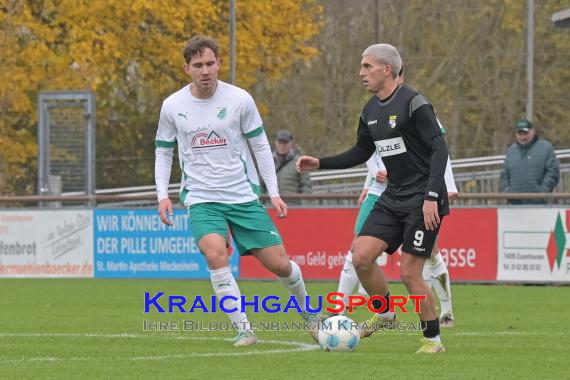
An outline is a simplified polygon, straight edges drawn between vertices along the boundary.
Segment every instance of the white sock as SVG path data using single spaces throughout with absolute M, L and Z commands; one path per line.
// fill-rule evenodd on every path
M 430 263 L 431 258 L 428 258 L 425 263 L 423 267 L 422 274 L 424 281 L 428 283 L 428 286 L 431 286 L 430 282 L 431 280 L 431 267 L 429 263 Z
M 449 276 L 447 273 L 443 273 L 436 278 L 431 278 L 431 284 L 440 301 L 440 307 L 441 311 L 440 316 L 452 313 L 452 306 L 450 285 Z
M 447 267 L 443 258 L 439 252 L 436 252 L 438 253 L 432 255 L 426 262 L 430 269 L 431 278 L 432 277 L 436 277 L 443 273 L 447 273 Z
M 425 338 L 426 340 L 436 342 L 441 342 L 440 334 L 436 336 L 431 338 Z
M 292 269 L 290 274 L 286 277 L 278 277 L 279 280 L 284 287 L 289 291 L 290 295 L 293 295 L 302 311 L 302 312 L 306 312 L 305 304 L 307 295 L 301 271 L 298 265 L 294 262 L 290 261 Z
M 376 313 L 376 317 L 384 321 L 390 321 L 394 319 L 396 313 L 394 312 L 388 312 L 390 311 L 383 313 Z
M 352 261 L 352 253 L 350 250 L 345 258 L 344 266 L 341 272 L 338 288 L 338 292 L 345 294 L 342 300 L 345 305 L 345 309 L 343 311 L 340 315 L 344 315 L 346 312 L 346 307 L 348 307 L 348 298 L 353 292 L 356 286 L 359 281 L 354 267 Z
M 441 315 L 447 314 L 452 312 L 451 299 L 451 290 L 448 269 L 440 253 L 434 255 L 428 260 L 430 263 L 429 267 L 430 277 L 429 281 L 440 301 Z M 424 269 L 428 265 L 424 266 Z
M 225 296 L 231 296 L 236 297 L 239 301 L 225 300 L 224 305 L 225 309 L 230 309 L 237 308 L 237 311 L 226 314 L 232 323 L 236 323 L 239 331 L 248 330 L 249 322 L 245 313 L 241 313 L 241 293 L 233 275 L 229 267 L 226 267 L 214 270 L 209 270 L 211 282 L 219 303 L 219 301 Z

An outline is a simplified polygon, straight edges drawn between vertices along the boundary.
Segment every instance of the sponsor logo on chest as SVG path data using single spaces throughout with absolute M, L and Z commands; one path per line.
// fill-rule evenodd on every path
M 195 134 L 191 141 L 192 150 L 193 149 L 209 148 L 216 147 L 227 146 L 227 142 L 226 138 L 221 137 L 214 130 L 209 133 L 202 132 Z
M 400 154 L 407 152 L 407 150 L 403 140 L 400 136 L 395 138 L 387 139 L 383 140 L 375 141 L 376 148 L 378 153 L 381 157 L 385 157 Z

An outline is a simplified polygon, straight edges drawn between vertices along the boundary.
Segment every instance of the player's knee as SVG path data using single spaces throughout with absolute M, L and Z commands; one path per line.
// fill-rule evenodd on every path
M 352 259 L 353 264 L 354 268 L 358 271 L 365 271 L 371 268 L 374 263 L 375 263 L 374 258 L 369 257 L 366 255 L 361 254 L 357 253 L 354 253 Z
M 400 278 L 403 284 L 407 286 L 415 284 L 417 282 L 423 282 L 422 272 L 418 271 L 414 268 L 412 268 L 400 267 Z
M 212 249 L 207 251 L 203 253 L 210 269 L 218 269 L 224 267 L 228 265 L 228 258 L 226 250 L 220 250 Z
M 291 269 L 291 264 L 288 258 L 284 259 L 281 259 L 274 263 L 273 265 L 272 272 L 278 276 L 281 277 L 286 277 L 290 275 L 291 273 L 292 267 Z
M 410 271 L 405 271 L 400 268 L 400 278 L 403 284 L 407 286 L 408 285 L 412 284 L 414 280 L 414 277 Z
M 286 277 L 290 275 L 292 269 L 290 260 L 285 251 L 282 247 L 273 246 L 270 250 L 263 251 L 256 254 L 257 259 L 261 262 L 264 267 L 279 277 Z

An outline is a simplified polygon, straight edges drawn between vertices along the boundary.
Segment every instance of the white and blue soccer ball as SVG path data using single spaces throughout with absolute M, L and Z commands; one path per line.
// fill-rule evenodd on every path
M 357 323 L 345 316 L 334 316 L 321 323 L 318 333 L 318 339 L 320 346 L 324 351 L 331 352 L 349 352 L 353 351 L 358 347 L 360 340 L 360 335 Z

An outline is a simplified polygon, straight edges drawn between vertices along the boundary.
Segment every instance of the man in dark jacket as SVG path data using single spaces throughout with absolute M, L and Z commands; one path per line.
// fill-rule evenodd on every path
M 299 153 L 295 150 L 293 136 L 291 132 L 287 130 L 279 130 L 276 136 L 275 143 L 275 149 L 273 155 L 277 176 L 279 192 L 285 196 L 292 193 L 311 193 L 311 186 L 309 173 L 298 173 L 295 166 L 296 160 L 300 157 Z M 293 205 L 298 205 L 302 203 L 297 200 L 288 200 L 286 204 Z
M 531 122 L 527 120 L 522 120 L 517 123 L 515 128 L 516 136 L 516 141 L 508 148 L 501 176 L 501 191 L 515 193 L 548 193 L 553 191 L 559 180 L 559 164 L 552 144 L 546 140 L 538 138 Z M 512 204 L 544 204 L 545 200 L 508 200 Z

